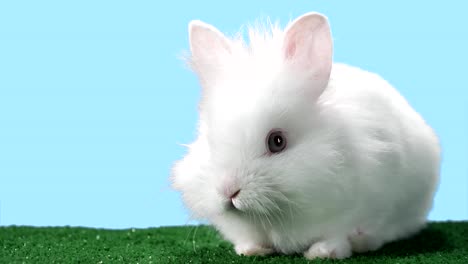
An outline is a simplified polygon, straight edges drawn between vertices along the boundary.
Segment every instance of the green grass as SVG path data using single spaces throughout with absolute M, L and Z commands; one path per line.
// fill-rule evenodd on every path
M 308 263 L 301 255 L 289 256 L 274 255 L 266 257 L 249 257 L 237 256 L 229 243 L 221 240 L 217 232 L 208 226 L 192 227 L 169 227 L 146 229 L 114 230 L 61 227 L 11 227 L 0 227 L 0 263 L 219 263 L 223 264 L 232 263 Z M 321 260 L 310 261 L 310 263 L 415 263 L 459 263 L 468 264 L 468 222 L 439 222 L 430 224 L 427 228 L 417 235 L 409 239 L 392 243 L 373 253 L 355 255 L 351 258 L 343 261 Z

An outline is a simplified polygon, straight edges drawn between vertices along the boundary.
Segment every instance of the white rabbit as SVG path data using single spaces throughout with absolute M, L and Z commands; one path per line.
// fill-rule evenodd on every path
M 332 63 L 332 38 L 327 18 L 317 13 L 307 13 L 290 23 L 284 31 L 275 26 L 265 29 L 249 28 L 250 43 L 246 44 L 241 37 L 227 38 L 213 26 L 194 20 L 189 25 L 190 55 L 189 63 L 200 79 L 202 90 L 197 140 L 188 146 L 188 154 L 174 165 L 171 177 L 173 187 L 181 192 L 185 204 L 197 219 L 207 219 L 233 244 L 237 253 L 245 255 L 264 255 L 274 252 L 287 254 L 303 253 L 306 258 L 348 258 L 355 252 L 375 251 L 385 243 L 409 236 L 424 227 L 439 182 L 440 150 L 437 136 L 421 117 L 393 87 L 378 75 L 347 65 Z

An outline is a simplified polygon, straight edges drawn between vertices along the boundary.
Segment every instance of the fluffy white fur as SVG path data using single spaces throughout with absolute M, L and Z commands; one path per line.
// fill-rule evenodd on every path
M 275 26 L 249 28 L 249 45 L 239 37 L 229 39 L 212 26 L 195 20 L 189 24 L 191 55 L 189 62 L 199 77 L 203 88 L 200 109 L 198 137 L 188 148 L 188 154 L 175 164 L 171 178 L 174 188 L 181 191 L 185 203 L 196 218 L 209 220 L 235 247 L 236 253 L 247 255 L 264 255 L 273 252 L 286 253 L 303 253 L 306 258 L 345 258 L 356 252 L 375 250 L 387 242 L 408 236 L 424 227 L 438 183 L 440 160 L 439 142 L 433 131 L 394 88 L 378 75 L 347 65 L 332 63 L 332 50 L 331 35 L 327 19 L 318 13 L 308 13 L 290 23 L 284 31 Z M 276 154 L 267 154 L 266 135 L 273 129 L 281 129 L 286 133 L 288 145 L 284 151 Z M 230 194 L 237 189 L 242 190 L 232 202 L 237 209 L 230 208 Z

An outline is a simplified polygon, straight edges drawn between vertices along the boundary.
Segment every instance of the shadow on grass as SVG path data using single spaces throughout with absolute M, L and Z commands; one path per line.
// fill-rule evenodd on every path
M 440 253 L 449 253 L 455 249 L 454 245 L 449 239 L 449 234 L 435 228 L 429 227 L 409 238 L 386 244 L 382 248 L 377 251 L 359 254 L 354 254 L 351 258 L 353 264 L 356 261 L 366 263 L 372 263 L 379 259 L 408 257 L 427 254 Z M 195 250 L 191 250 L 185 254 L 191 259 L 199 258 L 210 263 L 209 259 L 216 260 L 229 258 L 230 263 L 246 263 L 261 262 L 265 261 L 273 263 L 275 261 L 279 263 L 290 263 L 288 262 L 301 263 L 305 260 L 302 254 L 284 255 L 278 254 L 274 254 L 267 256 L 261 256 L 241 257 L 236 255 L 230 243 L 221 240 L 221 242 L 217 242 L 210 246 L 204 246 Z M 329 263 L 325 260 L 317 260 L 317 263 Z M 213 233 L 217 233 L 213 229 Z
M 399 257 L 417 255 L 426 253 L 447 252 L 453 251 L 454 247 L 448 239 L 446 234 L 441 231 L 436 229 L 426 228 L 412 237 L 405 239 L 389 243 L 385 245 L 380 249 L 376 251 L 367 253 L 359 254 L 361 256 L 378 257 L 384 256 L 389 257 Z

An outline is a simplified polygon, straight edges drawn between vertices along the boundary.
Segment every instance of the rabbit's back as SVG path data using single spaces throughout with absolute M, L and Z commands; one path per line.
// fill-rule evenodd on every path
M 438 138 L 424 120 L 392 86 L 378 75 L 353 67 L 341 64 L 334 64 L 329 85 L 320 99 L 321 112 L 324 119 L 333 120 L 332 125 L 339 126 L 347 143 L 347 156 L 350 160 L 350 170 L 354 171 L 359 182 L 358 209 L 354 211 L 354 219 L 373 233 L 379 233 L 384 242 L 409 235 L 422 227 L 432 206 L 433 198 L 439 181 L 440 153 Z

